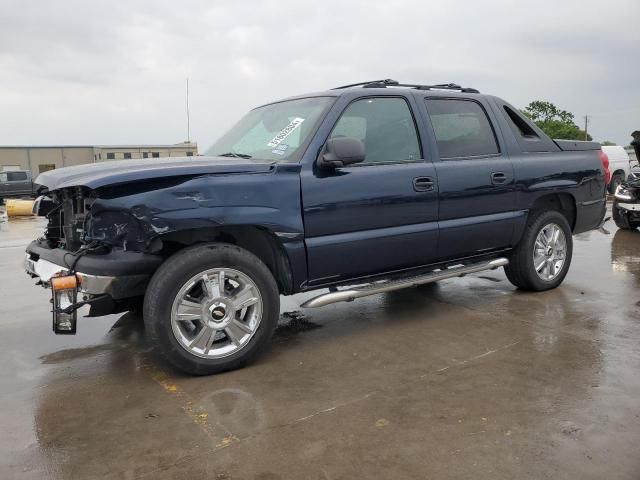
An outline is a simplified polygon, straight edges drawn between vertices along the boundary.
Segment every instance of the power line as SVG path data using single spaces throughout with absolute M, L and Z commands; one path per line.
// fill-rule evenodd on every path
M 631 108 L 627 109 L 624 109 L 612 111 L 602 112 L 591 112 L 589 115 L 590 117 L 595 116 L 599 116 L 618 115 L 626 113 L 633 113 L 640 112 L 640 108 Z

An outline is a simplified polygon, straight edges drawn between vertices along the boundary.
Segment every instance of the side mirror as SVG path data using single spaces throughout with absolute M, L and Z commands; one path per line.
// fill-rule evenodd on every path
M 327 141 L 320 153 L 317 163 L 320 168 L 331 169 L 343 167 L 353 164 L 365 161 L 365 146 L 363 142 L 357 138 L 347 137 L 337 137 Z

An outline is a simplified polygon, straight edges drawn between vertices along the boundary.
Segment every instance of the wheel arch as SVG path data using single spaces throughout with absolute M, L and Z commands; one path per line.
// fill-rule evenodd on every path
M 575 198 L 572 194 L 565 192 L 558 193 L 546 194 L 539 197 L 534 201 L 529 210 L 528 217 L 531 217 L 532 213 L 541 211 L 552 210 L 560 212 L 567 220 L 572 230 L 575 228 L 576 220 L 576 202 Z
M 550 210 L 558 211 L 565 216 L 572 231 L 575 229 L 577 218 L 577 213 L 575 197 L 571 193 L 563 192 L 555 193 L 542 194 L 534 200 L 527 212 L 527 214 L 522 221 L 517 223 L 514 233 L 514 240 L 513 244 L 516 245 L 520 242 L 527 224 L 534 214 L 541 211 Z
M 621 183 L 625 181 L 627 178 L 627 172 L 625 172 L 625 170 L 621 168 L 616 168 L 611 174 L 611 179 L 608 185 L 607 186 L 607 190 L 610 194 L 614 194 L 616 185 L 615 181 L 616 177 L 620 177 Z
M 160 254 L 167 257 L 186 247 L 206 243 L 217 242 L 231 244 L 245 249 L 253 254 L 263 261 L 274 277 L 281 294 L 293 294 L 293 278 L 290 260 L 281 242 L 275 234 L 264 227 L 253 225 L 237 225 L 235 226 L 203 227 L 170 232 L 157 237 L 162 242 Z

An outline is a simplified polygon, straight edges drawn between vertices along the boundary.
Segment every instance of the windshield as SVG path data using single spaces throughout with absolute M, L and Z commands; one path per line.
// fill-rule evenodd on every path
M 205 155 L 263 159 L 277 161 L 298 161 L 299 151 L 316 127 L 323 114 L 334 99 L 330 97 L 312 97 L 280 102 L 259 107 L 249 112 L 231 129 L 206 151 Z

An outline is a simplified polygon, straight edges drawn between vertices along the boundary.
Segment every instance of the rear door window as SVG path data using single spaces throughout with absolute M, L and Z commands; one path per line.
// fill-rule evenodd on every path
M 440 159 L 447 159 L 463 158 L 472 157 L 498 155 L 500 152 L 493 128 L 482 106 L 477 102 L 470 100 L 446 99 L 431 99 L 426 99 L 428 112 L 435 133 Z

